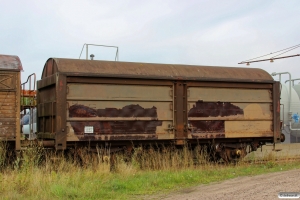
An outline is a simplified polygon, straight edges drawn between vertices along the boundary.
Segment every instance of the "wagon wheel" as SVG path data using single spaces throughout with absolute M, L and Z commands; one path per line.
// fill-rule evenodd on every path
M 221 157 L 219 149 L 217 150 L 215 146 L 211 145 L 208 150 L 209 161 L 213 162 L 218 163 L 221 161 L 222 157 Z M 222 146 L 219 147 L 222 149 Z
M 236 163 L 240 161 L 242 159 L 247 155 L 246 148 L 247 147 L 243 147 L 235 149 L 230 148 L 226 147 L 224 147 L 220 153 L 220 157 L 222 158 L 224 162 L 228 164 L 229 163 Z

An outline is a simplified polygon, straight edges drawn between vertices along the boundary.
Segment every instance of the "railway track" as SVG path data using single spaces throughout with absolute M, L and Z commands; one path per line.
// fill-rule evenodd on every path
M 295 162 L 300 161 L 300 156 L 296 156 L 298 157 L 287 157 L 275 158 L 265 159 L 261 158 L 263 159 L 248 160 L 244 160 L 241 162 L 245 163 L 260 164 L 264 164 L 269 162 L 280 163 L 291 162 Z

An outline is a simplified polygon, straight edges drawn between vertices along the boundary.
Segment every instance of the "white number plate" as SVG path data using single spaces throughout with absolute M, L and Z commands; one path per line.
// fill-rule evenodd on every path
M 94 129 L 93 126 L 85 126 L 84 129 L 84 133 L 94 133 Z

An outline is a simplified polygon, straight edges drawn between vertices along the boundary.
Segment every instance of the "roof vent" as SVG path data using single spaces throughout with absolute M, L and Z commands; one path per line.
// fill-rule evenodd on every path
M 92 54 L 90 56 L 91 60 L 93 60 L 95 56 L 96 55 Z

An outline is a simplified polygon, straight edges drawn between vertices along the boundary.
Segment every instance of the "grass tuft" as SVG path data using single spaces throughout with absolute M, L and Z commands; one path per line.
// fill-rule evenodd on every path
M 204 184 L 247 175 L 253 175 L 298 168 L 300 168 L 300 162 L 290 162 L 276 163 L 276 157 L 270 154 L 263 157 L 266 162 L 259 164 L 254 164 L 254 162 L 248 162 L 241 161 L 234 164 L 220 164 L 208 162 L 209 157 L 205 148 L 199 146 L 193 149 L 187 146 L 180 149 L 173 147 L 160 146 L 136 147 L 131 155 L 119 153 L 110 158 L 107 150 L 99 148 L 93 154 L 87 148 L 79 149 L 75 149 L 65 152 L 46 151 L 38 146 L 32 146 L 20 154 L 16 161 L 10 164 L 6 161 L 7 157 L 1 157 L 2 149 L 0 153 L 2 171 L 0 174 L 0 190 L 1 198 L 6 199 L 108 199 L 125 199 L 134 198 L 139 199 L 145 196 L 160 193 L 167 193 L 171 191 L 199 184 Z M 111 160 L 115 163 L 114 170 L 111 172 Z M 254 156 L 252 160 L 258 160 Z

